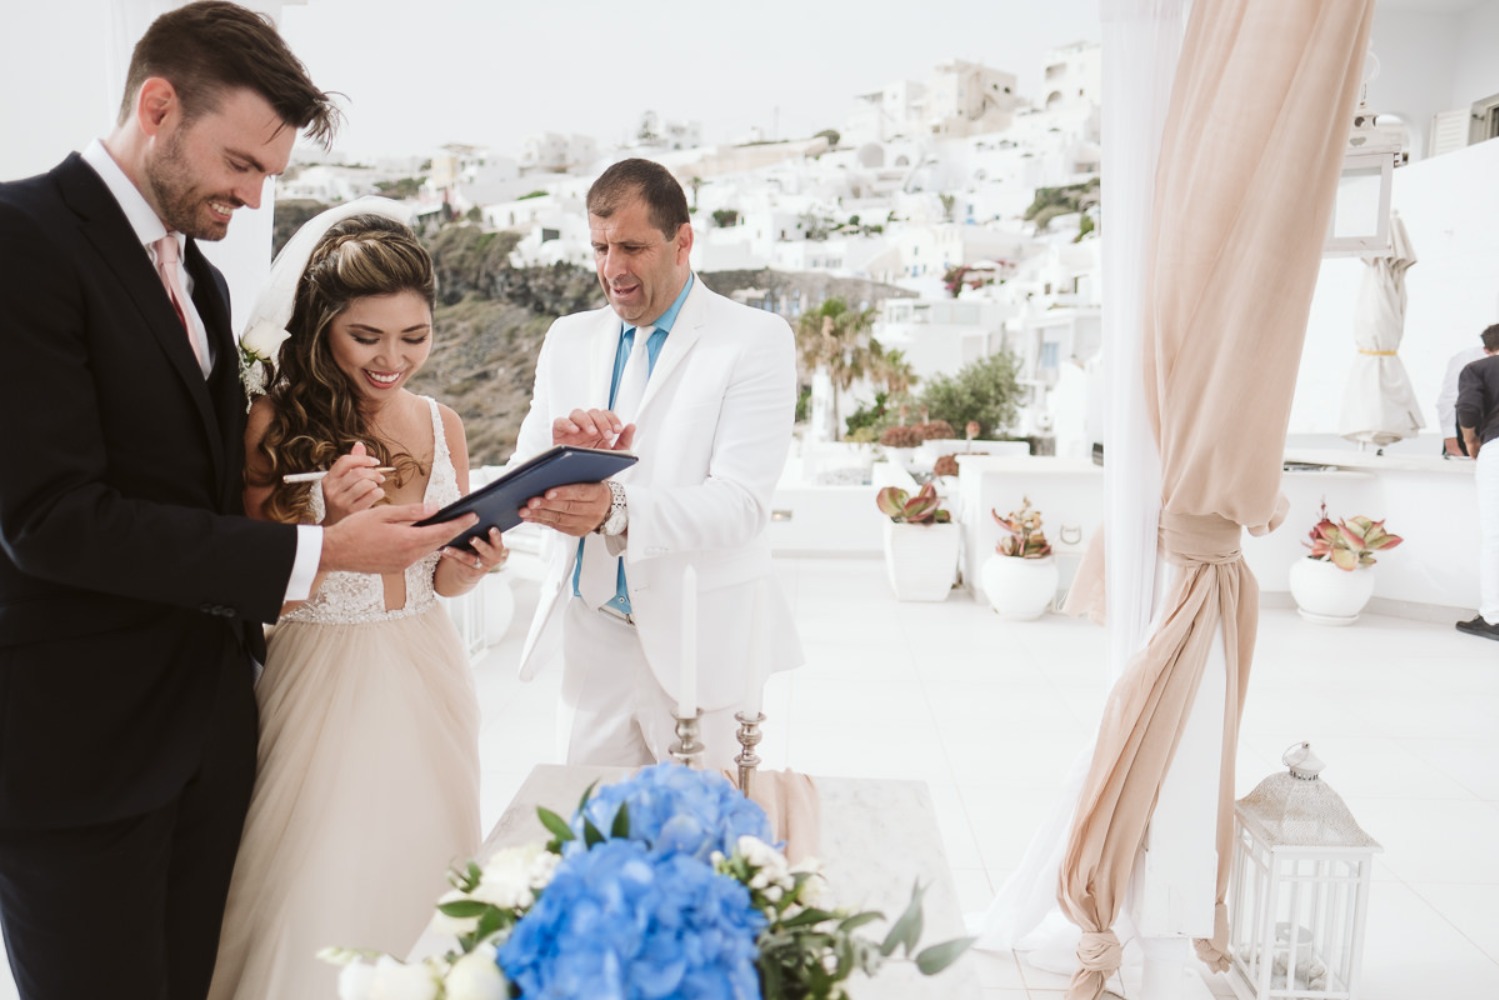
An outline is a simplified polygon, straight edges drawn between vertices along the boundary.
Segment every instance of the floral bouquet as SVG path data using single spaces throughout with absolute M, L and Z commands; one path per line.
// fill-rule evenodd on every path
M 337 949 L 325 950 L 323 958 L 345 965 L 339 979 L 340 1000 L 399 997 L 403 1000 L 507 1000 L 511 998 L 613 998 L 627 1000 L 847 1000 L 843 984 L 856 970 L 870 976 L 899 949 L 926 976 L 943 970 L 965 951 L 973 939 L 958 939 L 920 950 L 922 887 L 916 887 L 906 911 L 879 943 L 854 933 L 883 914 L 847 912 L 827 905 L 825 880 L 815 859 L 791 866 L 771 838 L 765 813 L 721 776 L 663 763 L 585 796 L 570 821 L 544 808 L 537 811 L 551 842 L 507 850 L 452 875 L 453 889 L 438 902 L 436 922 L 458 936 L 457 949 L 410 966 L 388 956 Z

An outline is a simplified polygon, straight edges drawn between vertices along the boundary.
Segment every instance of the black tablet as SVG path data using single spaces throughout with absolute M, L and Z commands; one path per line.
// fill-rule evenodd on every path
M 574 484 L 600 482 L 636 463 L 639 457 L 627 452 L 594 449 L 564 445 L 551 448 L 416 524 L 422 526 L 445 522 L 469 513 L 479 514 L 480 521 L 474 526 L 447 544 L 456 548 L 496 527 L 503 531 L 522 523 L 517 513 L 525 501 L 555 487 Z

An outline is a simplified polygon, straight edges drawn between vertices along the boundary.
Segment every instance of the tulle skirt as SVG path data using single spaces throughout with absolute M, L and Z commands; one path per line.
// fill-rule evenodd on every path
M 479 712 L 467 656 L 445 611 L 437 606 L 407 618 L 343 625 L 285 622 L 275 629 L 257 691 L 261 726 L 257 780 L 232 881 L 210 1000 L 333 1000 L 338 969 L 314 957 L 326 946 L 379 950 L 403 957 L 421 934 L 445 885 L 447 868 L 470 858 L 479 845 Z

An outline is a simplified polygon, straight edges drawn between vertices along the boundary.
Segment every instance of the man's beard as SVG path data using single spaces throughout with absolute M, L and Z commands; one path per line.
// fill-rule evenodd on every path
M 222 240 L 227 234 L 227 224 L 221 224 L 210 218 L 203 222 L 206 199 L 198 191 L 182 149 L 183 129 L 178 129 L 159 157 L 148 162 L 146 166 L 146 178 L 162 214 L 162 221 L 170 231 L 180 232 L 192 238 L 213 241 Z M 231 199 L 224 198 L 225 203 L 234 204 Z

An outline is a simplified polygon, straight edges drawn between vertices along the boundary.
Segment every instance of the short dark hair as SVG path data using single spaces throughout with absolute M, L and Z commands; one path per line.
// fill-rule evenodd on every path
M 328 148 L 341 116 L 330 95 L 314 86 L 303 63 L 293 54 L 268 17 L 225 0 L 202 0 L 163 14 L 155 20 L 135 46 L 129 66 L 119 120 L 122 125 L 130 116 L 140 87 L 148 77 L 162 77 L 171 82 L 181 100 L 185 122 L 217 108 L 223 91 L 245 87 L 263 97 L 286 124 L 294 126 Z
M 1494 324 L 1485 329 L 1481 335 L 1483 345 L 1486 350 L 1499 352 L 1499 324 Z
M 626 200 L 633 196 L 642 198 L 648 206 L 651 223 L 669 239 L 674 238 L 680 227 L 690 221 L 687 199 L 681 186 L 673 175 L 661 164 L 641 158 L 631 158 L 614 163 L 591 185 L 586 198 L 587 212 L 606 219 Z

